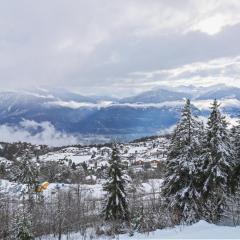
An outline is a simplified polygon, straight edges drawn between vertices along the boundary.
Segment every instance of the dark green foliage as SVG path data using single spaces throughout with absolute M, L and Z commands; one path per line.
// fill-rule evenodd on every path
M 13 174 L 15 179 L 14 180 L 25 184 L 30 188 L 35 188 L 38 184 L 39 170 L 37 165 L 36 162 L 32 161 L 34 160 L 28 157 L 24 157 L 26 158 L 17 161 L 14 169 Z
M 199 162 L 201 150 L 201 135 L 202 125 L 192 116 L 190 100 L 187 100 L 183 110 L 181 119 L 176 128 L 172 137 L 169 149 L 166 168 L 167 172 L 165 178 L 162 191 L 164 196 L 168 202 L 168 206 L 175 212 L 177 223 L 182 222 L 190 224 L 200 219 L 200 205 L 199 203 L 201 195 L 201 190 L 199 176 L 201 162 Z
M 231 142 L 229 137 L 229 133 L 227 129 L 227 123 L 224 116 L 223 117 L 219 110 L 219 103 L 215 100 L 212 105 L 211 108 L 212 111 L 207 124 L 207 131 L 206 140 L 204 146 L 203 162 L 204 162 L 203 168 L 204 188 L 203 186 L 204 194 L 204 198 L 205 214 L 207 219 L 212 222 L 217 222 L 220 220 L 221 214 L 226 203 L 226 197 L 229 191 L 229 177 L 231 175 L 233 168 L 233 154 L 231 150 Z
M 105 219 L 108 220 L 128 220 L 129 218 L 129 213 L 126 193 L 125 191 L 125 187 L 126 181 L 124 178 L 123 171 L 123 167 L 120 160 L 119 155 L 118 148 L 116 144 L 113 144 L 112 151 L 112 155 L 110 160 L 109 161 L 109 166 L 106 185 L 105 183 L 104 188 L 104 189 L 107 193 L 106 197 L 107 199 L 106 204 L 104 210 Z
M 240 185 L 240 120 L 239 120 L 237 125 L 232 128 L 231 133 L 231 138 L 233 151 L 234 157 L 234 168 L 233 173 L 231 176 L 230 180 L 231 190 L 234 194 L 239 187 Z
M 27 220 L 25 220 L 21 223 L 17 237 L 18 240 L 32 240 L 34 239 L 30 231 L 29 230 L 29 226 L 27 222 Z
M 11 232 L 10 237 L 11 235 L 10 239 L 23 240 L 32 240 L 34 239 L 32 229 L 33 225 L 32 216 L 29 210 L 25 209 L 25 207 L 17 209 L 19 210 L 16 213 L 15 218 L 13 219 Z

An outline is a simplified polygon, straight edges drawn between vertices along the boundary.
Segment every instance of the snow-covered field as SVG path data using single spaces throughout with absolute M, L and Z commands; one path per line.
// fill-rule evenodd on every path
M 126 234 L 119 235 L 114 238 L 112 238 L 105 236 L 101 236 L 97 237 L 89 232 L 88 238 L 97 239 L 101 240 L 104 239 L 162 239 L 240 239 L 240 227 L 235 227 L 219 226 L 212 224 L 210 224 L 204 221 L 202 221 L 190 226 L 178 226 L 174 228 L 165 229 L 161 230 L 157 230 L 148 234 L 135 233 L 133 236 Z M 67 236 L 63 236 L 62 240 L 75 240 L 86 239 L 78 233 L 74 233 L 67 238 Z M 56 240 L 57 238 L 50 236 L 46 236 L 41 240 Z
M 26 186 L 27 185 L 14 182 L 11 182 L 7 180 L 0 179 L 0 193 L 8 193 L 8 194 L 17 198 L 21 195 L 22 191 L 26 190 Z M 81 191 L 85 194 L 85 198 L 88 199 L 99 199 L 103 198 L 105 193 L 102 188 L 103 181 L 102 183 L 90 184 L 82 184 L 80 185 Z M 163 181 L 162 179 L 150 179 L 146 182 L 141 184 L 141 185 L 142 186 L 137 189 L 139 193 L 149 194 L 153 192 L 159 192 Z M 44 191 L 44 195 L 46 198 L 53 194 L 55 194 L 58 190 L 62 190 L 65 191 L 77 189 L 77 184 L 52 183 L 51 183 L 46 191 Z

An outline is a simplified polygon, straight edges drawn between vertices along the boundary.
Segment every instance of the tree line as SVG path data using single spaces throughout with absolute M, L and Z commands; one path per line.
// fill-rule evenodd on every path
M 190 224 L 196 222 L 202 218 L 212 223 L 218 223 L 224 218 L 223 214 L 231 208 L 230 201 L 239 194 L 240 166 L 240 120 L 236 126 L 230 127 L 225 118 L 219 110 L 220 105 L 215 99 L 210 108 L 211 110 L 206 126 L 192 114 L 190 100 L 187 100 L 182 112 L 181 119 L 173 133 L 168 153 L 167 166 L 167 170 L 162 190 L 169 207 L 176 213 L 176 222 Z

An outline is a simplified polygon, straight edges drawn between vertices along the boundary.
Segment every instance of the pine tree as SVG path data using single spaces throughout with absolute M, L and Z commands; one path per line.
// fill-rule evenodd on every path
M 113 144 L 111 157 L 109 161 L 109 166 L 107 180 L 103 188 L 107 193 L 107 198 L 106 205 L 103 212 L 104 212 L 105 218 L 107 220 L 115 220 L 113 221 L 122 220 L 128 220 L 129 218 L 129 213 L 126 193 L 125 191 L 125 187 L 126 181 L 124 177 L 123 171 L 123 167 L 120 160 L 118 148 L 117 144 Z
M 25 156 L 23 159 L 19 159 L 16 163 L 16 167 L 14 168 L 13 173 L 15 175 L 14 180 L 24 184 L 26 185 L 26 189 L 22 192 L 23 198 L 27 197 L 29 210 L 30 212 L 33 207 L 34 203 L 34 194 L 36 193 L 36 189 L 39 183 L 38 181 L 39 171 L 38 166 L 29 156 Z
M 21 222 L 19 222 L 19 227 L 17 237 L 17 239 L 22 240 L 32 240 L 34 239 L 32 233 L 30 231 L 30 224 L 28 220 L 29 219 L 23 218 Z
M 237 124 L 237 125 L 232 128 L 231 137 L 233 151 L 234 157 L 234 170 L 232 175 L 231 188 L 232 192 L 235 192 L 236 188 L 240 187 L 239 185 L 240 179 L 240 119 Z
M 167 165 L 166 167 L 167 171 L 164 182 L 162 192 L 167 201 L 169 206 L 174 212 L 177 217 L 176 221 L 178 222 L 190 224 L 196 222 L 200 218 L 199 199 L 201 194 L 199 188 L 200 190 L 198 175 L 199 177 L 199 170 L 200 164 L 199 160 L 201 140 L 200 135 L 201 135 L 202 125 L 192 116 L 190 100 L 187 100 L 182 112 L 181 119 L 176 128 L 173 134 L 170 145 L 167 160 Z
M 231 146 L 233 150 L 233 157 L 234 167 L 233 172 L 230 176 L 230 185 L 231 195 L 230 193 L 227 199 L 227 206 L 224 210 L 224 213 L 225 221 L 229 222 L 234 225 L 239 225 L 240 223 L 240 211 L 239 213 L 240 205 L 240 122 L 239 120 L 237 125 L 232 127 L 231 132 L 231 141 L 232 145 Z
M 16 180 L 27 185 L 27 186 L 34 187 L 38 184 L 38 181 L 37 181 L 39 173 L 38 168 L 35 162 L 33 162 L 33 160 L 27 157 L 18 161 L 18 173 L 16 173 L 15 178 L 16 176 Z
M 204 148 L 203 161 L 204 161 L 203 168 L 203 185 L 204 199 L 203 204 L 205 209 L 204 214 L 208 221 L 215 222 L 215 223 L 220 220 L 223 209 L 226 204 L 227 195 L 229 187 L 229 177 L 232 170 L 233 165 L 232 160 L 231 141 L 230 143 L 229 133 L 227 129 L 227 123 L 224 116 L 220 113 L 218 101 L 215 99 L 211 107 L 211 113 L 207 125 L 207 131 L 206 140 Z
M 25 205 L 26 204 L 23 200 L 22 206 L 18 208 L 14 217 L 15 218 L 12 218 L 10 234 L 10 238 L 8 239 L 25 240 L 32 240 L 34 239 L 32 229 L 33 231 L 32 221 L 32 217 Z

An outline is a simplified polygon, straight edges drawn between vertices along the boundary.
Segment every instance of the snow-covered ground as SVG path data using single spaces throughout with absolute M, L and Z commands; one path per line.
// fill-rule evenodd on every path
M 172 239 L 240 239 L 240 226 L 237 227 L 219 226 L 212 224 L 210 224 L 204 221 L 202 221 L 190 226 L 178 226 L 174 228 L 170 228 L 161 230 L 157 230 L 148 234 L 135 233 L 133 236 L 129 236 L 129 234 L 123 234 L 115 237 L 114 239 Z M 67 238 L 67 236 L 63 236 L 62 240 L 75 240 L 86 239 L 78 233 L 74 233 Z M 96 237 L 89 231 L 89 238 L 102 240 L 103 239 L 113 239 L 106 236 L 102 236 Z M 41 240 L 54 240 L 58 238 L 50 236 L 46 236 Z
M 11 182 L 7 180 L 0 179 L 0 193 L 7 193 L 12 196 L 18 198 L 25 189 L 26 191 L 26 185 L 21 183 Z M 81 191 L 85 194 L 85 198 L 88 199 L 99 199 L 103 198 L 105 193 L 103 190 L 102 186 L 104 182 L 104 181 L 94 184 L 81 184 L 80 187 Z M 150 179 L 146 182 L 142 183 L 142 186 L 137 189 L 138 193 L 141 194 L 149 194 L 154 192 L 157 193 L 159 192 L 163 181 L 162 179 Z M 54 194 L 59 190 L 65 191 L 77 189 L 77 184 L 52 183 L 50 183 L 48 189 L 43 192 L 43 194 L 46 198 L 53 194 Z

